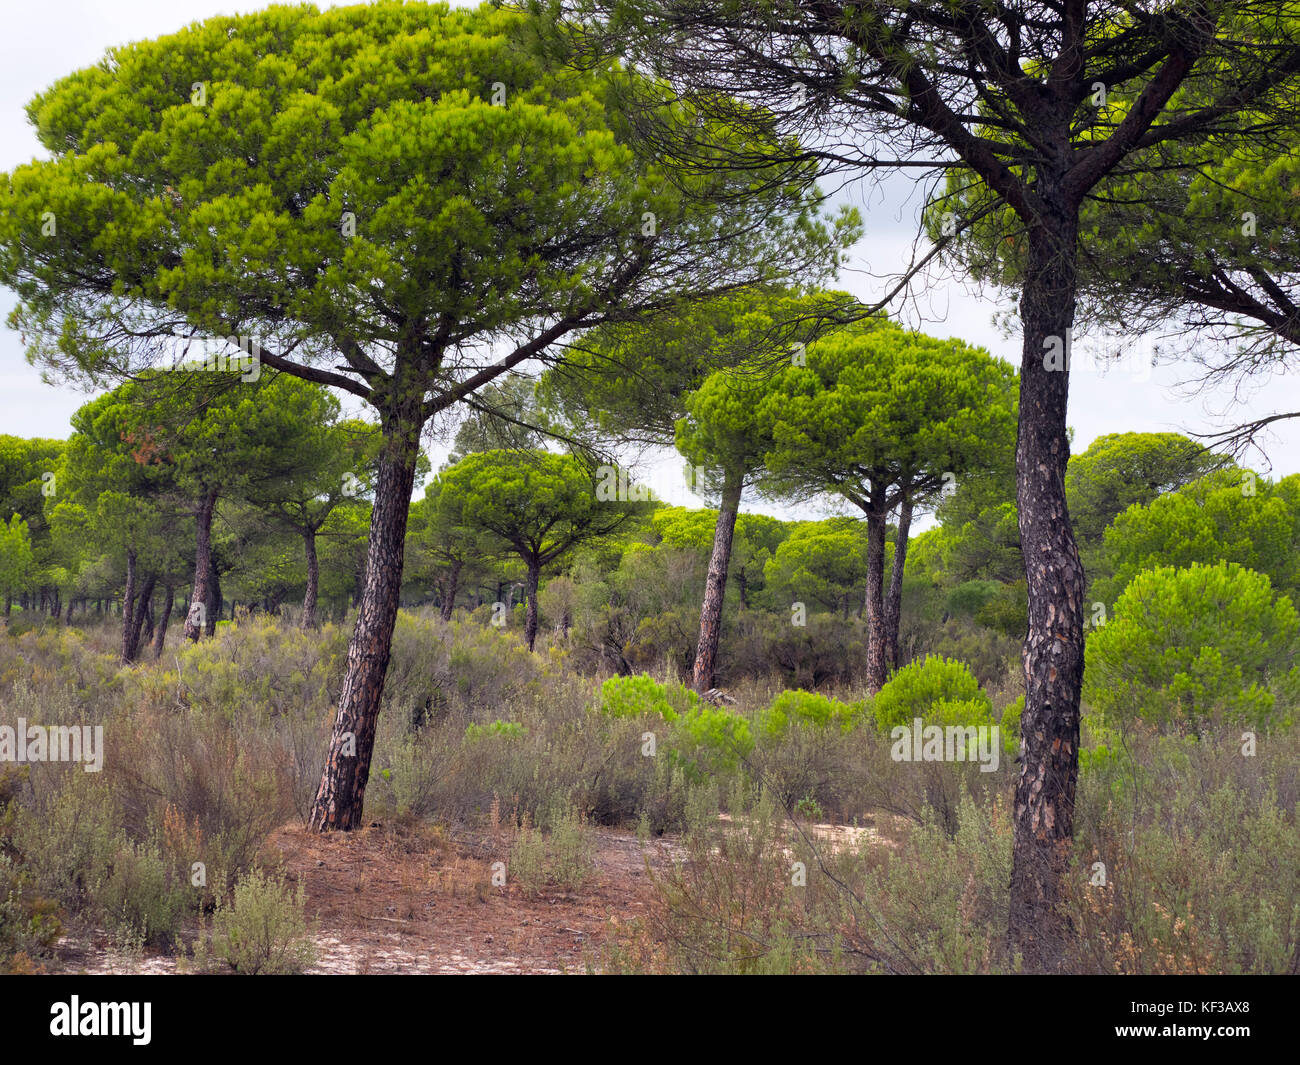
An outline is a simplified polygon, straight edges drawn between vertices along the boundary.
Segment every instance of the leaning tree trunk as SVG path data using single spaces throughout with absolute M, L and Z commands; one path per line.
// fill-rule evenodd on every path
M 211 528 L 218 491 L 212 488 L 205 494 L 196 514 L 196 552 L 194 576 L 190 601 L 184 625 L 184 638 L 196 643 L 203 631 L 208 607 L 211 566 Z
M 702 694 L 713 686 L 715 668 L 721 633 L 723 602 L 739 506 L 743 491 L 743 475 L 729 470 L 725 472 L 724 483 L 701 611 L 699 636 L 693 674 L 693 688 Z
M 303 630 L 315 629 L 317 623 L 316 618 L 319 577 L 319 567 L 316 546 L 316 530 L 308 529 L 303 532 L 307 569 L 307 581 L 302 610 L 300 625 Z
M 167 584 L 164 606 L 156 627 L 153 643 L 153 653 L 155 659 L 159 659 L 162 654 L 168 625 L 173 608 L 175 596 L 175 589 L 171 584 Z
M 535 640 L 538 627 L 538 614 L 537 599 L 540 574 L 540 564 L 529 560 L 527 564 L 526 589 L 525 638 L 529 652 L 534 650 Z
M 456 608 L 456 593 L 460 588 L 460 570 L 465 563 L 458 559 L 448 567 L 447 576 L 442 585 L 442 602 L 437 611 L 444 621 L 450 621 L 452 613 Z
M 137 557 L 134 547 L 127 547 L 125 585 L 123 596 L 123 621 L 121 651 L 121 658 L 124 663 L 130 663 L 133 658 L 132 640 L 135 634 L 133 622 L 134 614 L 134 603 L 136 592 L 136 569 Z
M 422 425 L 418 400 L 395 413 L 386 413 L 382 421 L 384 442 L 378 466 L 376 489 L 370 527 L 365 578 L 356 624 L 349 644 L 346 670 L 322 778 L 309 817 L 309 826 L 318 831 L 351 830 L 360 827 L 376 728 L 400 597 L 406 530 Z
M 1023 653 L 1027 696 L 1022 718 L 1021 766 L 1013 807 L 1014 838 L 1009 917 L 1009 944 L 1033 971 L 1060 969 L 1070 928 L 1060 909 L 1072 836 L 1078 763 L 1080 693 L 1083 670 L 1083 573 L 1067 510 L 1064 478 L 1069 452 L 1067 429 L 1068 369 L 1054 359 L 1067 353 L 1076 300 L 1077 213 L 1068 210 L 1063 197 L 1048 185 L 1039 191 L 1049 209 L 1030 232 L 1026 278 L 1020 303 L 1024 343 L 1020 383 L 1019 429 L 1016 460 L 1019 525 L 1028 586 L 1029 626 Z
M 901 502 L 896 542 L 893 553 L 891 578 L 885 605 L 885 651 L 887 668 L 896 671 L 899 665 L 899 633 L 901 617 L 902 588 L 913 507 L 911 500 L 905 496 Z
M 867 579 L 864 605 L 867 627 L 867 650 L 866 683 L 868 690 L 873 694 L 879 691 L 885 682 L 887 670 L 886 659 L 886 627 L 883 580 L 887 529 L 887 513 L 878 501 L 884 493 L 873 480 L 871 487 L 873 505 L 867 516 L 868 533 L 867 556 Z

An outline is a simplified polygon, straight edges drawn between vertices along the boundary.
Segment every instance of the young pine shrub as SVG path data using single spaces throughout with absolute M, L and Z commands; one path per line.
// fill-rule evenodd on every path
M 963 662 L 932 655 L 903 667 L 885 684 L 875 698 L 872 707 L 879 728 L 886 733 L 898 726 L 911 727 L 916 718 L 925 719 L 937 703 L 979 701 L 991 711 L 991 702 L 982 690 L 976 677 Z
M 1083 698 L 1110 722 L 1122 726 L 1138 718 L 1196 733 L 1222 724 L 1262 732 L 1291 727 L 1300 691 L 1300 616 L 1287 596 L 1275 595 L 1269 577 L 1231 562 L 1183 568 L 1163 567 L 1139 573 L 1119 597 L 1110 620 L 1088 636 Z

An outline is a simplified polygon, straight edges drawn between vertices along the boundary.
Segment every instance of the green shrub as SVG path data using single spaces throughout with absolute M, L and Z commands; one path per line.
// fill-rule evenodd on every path
M 104 774 L 58 773 L 62 766 L 48 765 L 30 766 L 31 795 L 23 804 L 15 803 L 12 843 L 23 856 L 24 867 L 38 891 L 56 900 L 71 915 L 92 905 L 96 887 L 108 879 L 123 839 L 121 810 Z
M 283 882 L 254 869 L 242 876 L 234 888 L 233 902 L 220 901 L 214 914 L 210 944 L 206 941 L 202 928 L 194 949 L 194 957 L 200 968 L 207 968 L 212 960 L 223 963 L 237 973 L 247 975 L 297 974 L 315 963 L 317 952 L 305 915 L 305 897 L 300 883 L 295 893 Z
M 526 818 L 511 849 L 507 870 L 510 877 L 520 883 L 526 890 L 536 892 L 547 886 L 571 890 L 577 888 L 588 878 L 593 870 L 594 841 L 584 820 L 571 803 L 554 804 L 545 816 L 549 833 L 545 836 Z
M 471 723 L 466 727 L 465 736 L 467 740 L 474 741 L 488 737 L 518 738 L 523 736 L 527 731 L 523 725 L 517 722 L 495 720 L 486 725 Z
M 120 938 L 135 939 L 144 944 L 169 948 L 177 941 L 179 926 L 183 918 L 194 911 L 199 895 L 162 858 L 156 848 L 124 841 L 113 859 L 111 868 L 104 881 L 94 886 L 95 903 L 109 926 Z
M 898 726 L 910 726 L 915 718 L 927 719 L 936 703 L 978 701 L 991 712 L 991 702 L 968 667 L 961 662 L 936 656 L 928 656 L 924 660 L 911 663 L 899 670 L 882 688 L 873 701 L 873 709 L 878 726 L 884 732 Z
M 1021 723 L 1025 702 L 1024 696 L 1020 696 L 1003 710 L 999 721 L 999 725 L 1004 748 L 1010 754 L 1015 754 L 1019 752 L 1021 733 Z
M 611 677 L 602 684 L 600 694 L 600 712 L 607 716 L 618 718 L 638 717 L 643 715 L 656 714 L 671 722 L 690 709 L 699 705 L 699 697 L 695 692 L 679 684 L 664 685 L 643 674 Z
M 784 735 L 792 721 L 800 721 L 822 729 L 835 725 L 844 733 L 852 728 L 854 721 L 863 708 L 861 703 L 846 703 L 817 693 L 800 690 L 786 690 L 779 694 L 760 716 L 758 728 L 766 736 L 774 738 Z
M 1231 562 L 1177 569 L 1166 567 L 1137 574 L 1119 599 L 1108 623 L 1092 632 L 1087 641 L 1084 698 L 1111 722 L 1121 724 L 1140 717 L 1158 723 L 1179 722 L 1198 732 L 1215 721 L 1259 729 L 1290 725 L 1300 686 L 1300 617 L 1286 596 L 1274 598 L 1270 578 Z
M 644 675 L 608 678 L 601 687 L 600 713 L 617 719 L 656 714 L 673 726 L 669 733 L 666 754 L 680 762 L 690 778 L 698 779 L 712 769 L 731 770 L 753 751 L 754 741 L 749 721 L 740 715 L 702 701 L 695 692 L 679 684 L 661 684 Z
M 20 954 L 29 958 L 47 953 L 63 932 L 57 904 L 33 891 L 31 879 L 12 858 L 0 850 L 0 973 L 8 972 L 15 965 Z
M 695 759 L 701 756 L 715 768 L 732 769 L 753 751 L 754 742 L 749 721 L 736 713 L 701 702 L 676 720 L 677 729 L 687 740 L 682 746 L 682 754 L 703 772 L 704 767 Z

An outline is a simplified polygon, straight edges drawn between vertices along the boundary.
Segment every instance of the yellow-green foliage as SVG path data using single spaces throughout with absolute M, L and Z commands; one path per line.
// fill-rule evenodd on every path
M 673 721 L 699 703 L 699 695 L 682 685 L 664 685 L 643 674 L 608 678 L 601 686 L 600 713 L 617 718 L 636 717 L 647 714 L 658 714 L 668 721 Z
M 1165 724 L 1176 723 L 1197 732 L 1219 721 L 1258 730 L 1289 727 L 1300 690 L 1300 669 L 1296 653 L 1300 619 L 1288 596 L 1276 596 L 1268 576 L 1233 563 L 1193 564 L 1185 568 L 1162 567 L 1137 574 L 1116 603 L 1111 620 L 1088 635 L 1083 697 L 1118 726 L 1139 719 Z
M 472 741 L 490 737 L 514 738 L 521 737 L 528 731 L 521 723 L 496 720 L 484 725 L 470 723 L 466 728 L 465 736 L 467 740 Z
M 822 728 L 837 726 L 843 732 L 848 732 L 864 709 L 862 702 L 846 703 L 817 693 L 800 690 L 786 690 L 776 697 L 760 716 L 759 731 L 771 738 L 778 738 L 784 735 L 793 721 L 798 721 Z
M 725 767 L 732 767 L 752 751 L 754 743 L 749 721 L 737 714 L 701 702 L 677 720 L 677 724 L 692 743 L 715 757 L 717 763 Z
M 0 709 L 12 684 L 21 681 L 38 690 L 56 685 L 80 697 L 94 697 L 98 700 L 115 689 L 120 662 L 116 655 L 96 651 L 78 630 L 52 626 L 24 632 L 12 638 L 0 640 Z
M 683 740 L 680 754 L 689 755 L 694 748 L 700 753 L 707 753 L 721 767 L 734 767 L 739 759 L 747 757 L 753 748 L 753 736 L 749 721 L 742 716 L 703 702 L 696 693 L 679 684 L 662 685 L 646 675 L 608 678 L 601 687 L 600 713 L 617 718 L 656 714 L 675 727 L 674 734 Z
M 184 704 L 229 715 L 253 713 L 274 717 L 287 713 L 297 716 L 307 709 L 327 713 L 334 703 L 330 692 L 338 692 L 346 646 L 346 634 L 335 625 L 324 625 L 319 632 L 305 632 L 262 615 L 220 626 L 213 637 L 185 647 L 178 654 L 178 673 L 162 679 L 163 685 L 174 680 Z
M 1003 744 L 1006 751 L 1013 754 L 1019 751 L 1021 735 L 1021 722 L 1025 701 L 1024 696 L 1020 696 L 1003 710 L 999 723 Z
M 873 708 L 878 726 L 884 731 L 900 726 L 910 726 L 916 718 L 924 720 L 933 715 L 935 705 L 948 702 L 980 703 L 985 714 L 991 712 L 991 701 L 980 687 L 977 679 L 964 663 L 935 655 L 931 655 L 903 667 L 885 684 L 875 698 Z

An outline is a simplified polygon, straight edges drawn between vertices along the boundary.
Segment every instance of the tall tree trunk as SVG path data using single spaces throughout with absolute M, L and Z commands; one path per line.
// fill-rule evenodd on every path
M 449 621 L 453 614 L 455 601 L 459 584 L 459 577 L 463 564 L 459 559 L 450 563 L 449 572 L 444 585 L 443 598 L 440 608 L 440 616 L 443 621 Z
M 75 595 L 70 594 L 67 600 L 63 622 L 65 626 L 70 625 L 72 618 L 75 599 Z
M 209 583 L 211 571 L 211 527 L 218 494 L 217 489 L 210 489 L 204 496 L 196 515 L 196 554 L 194 576 L 190 601 L 184 624 L 184 638 L 196 643 L 204 629 L 209 598 Z
M 159 659 L 163 651 L 167 629 L 174 604 L 175 594 L 175 587 L 169 583 L 166 585 L 164 606 L 157 625 L 153 641 L 153 651 L 155 659 Z
M 868 646 L 867 651 L 866 684 L 869 691 L 873 694 L 879 691 L 886 679 L 886 627 L 884 603 L 884 573 L 888 515 L 880 501 L 883 493 L 874 480 L 871 484 L 872 510 L 868 512 L 867 579 L 864 609 L 866 617 Z
M 365 580 L 358 616 L 348 650 L 346 671 L 322 777 L 309 817 L 309 825 L 316 831 L 349 830 L 360 827 L 376 728 L 400 596 L 406 529 L 422 426 L 418 398 L 403 411 L 385 413 L 383 424 L 384 443 L 379 462 L 369 535 Z
M 1076 301 L 1077 212 L 1068 209 L 1058 189 L 1043 180 L 1039 193 L 1049 208 L 1029 233 L 1026 277 L 1020 303 L 1024 343 L 1021 373 L 1017 467 L 1019 525 L 1028 585 L 1029 627 L 1023 652 L 1027 695 L 1022 720 L 1021 767 L 1013 807 L 1014 838 L 1009 917 L 1009 944 L 1034 971 L 1059 969 L 1070 928 L 1060 909 L 1072 835 L 1078 763 L 1080 690 L 1083 670 L 1083 573 L 1067 510 L 1064 479 L 1069 452 L 1067 429 L 1068 370 L 1045 359 L 1068 349 Z
M 314 629 L 317 624 L 316 616 L 319 578 L 319 567 L 316 546 L 316 529 L 306 529 L 303 534 L 307 566 L 307 582 L 302 609 L 301 628 L 305 630 Z
M 122 591 L 122 662 L 131 662 L 131 639 L 133 627 L 131 623 L 135 614 L 135 547 L 127 547 L 126 552 L 126 586 Z
M 885 605 L 885 631 L 887 668 L 895 672 L 899 665 L 899 633 L 901 614 L 902 589 L 913 505 L 910 498 L 904 497 L 900 505 L 897 537 L 893 553 L 891 578 Z
M 124 661 L 132 663 L 136 660 L 140 643 L 142 628 L 156 581 L 156 575 L 150 574 L 143 584 L 134 607 L 134 612 L 128 625 L 129 633 L 129 638 L 124 651 Z
M 224 599 L 220 581 L 220 577 L 213 558 L 210 553 L 209 558 L 209 579 L 205 629 L 205 635 L 211 637 L 215 634 L 216 623 L 222 619 L 222 612 Z
M 135 650 L 138 657 L 143 646 L 150 643 L 154 634 L 155 626 L 155 618 L 152 603 L 152 582 L 149 597 L 142 597 L 143 609 L 143 624 L 141 628 L 140 636 Z
M 530 652 L 534 650 L 535 640 L 538 627 L 538 620 L 537 597 L 541 565 L 529 559 L 527 565 L 526 586 L 525 639 Z
M 693 673 L 693 688 L 702 694 L 713 686 L 717 653 L 720 642 L 724 596 L 738 510 L 743 491 L 743 473 L 727 469 L 724 476 L 724 482 L 701 610 L 699 635 Z

